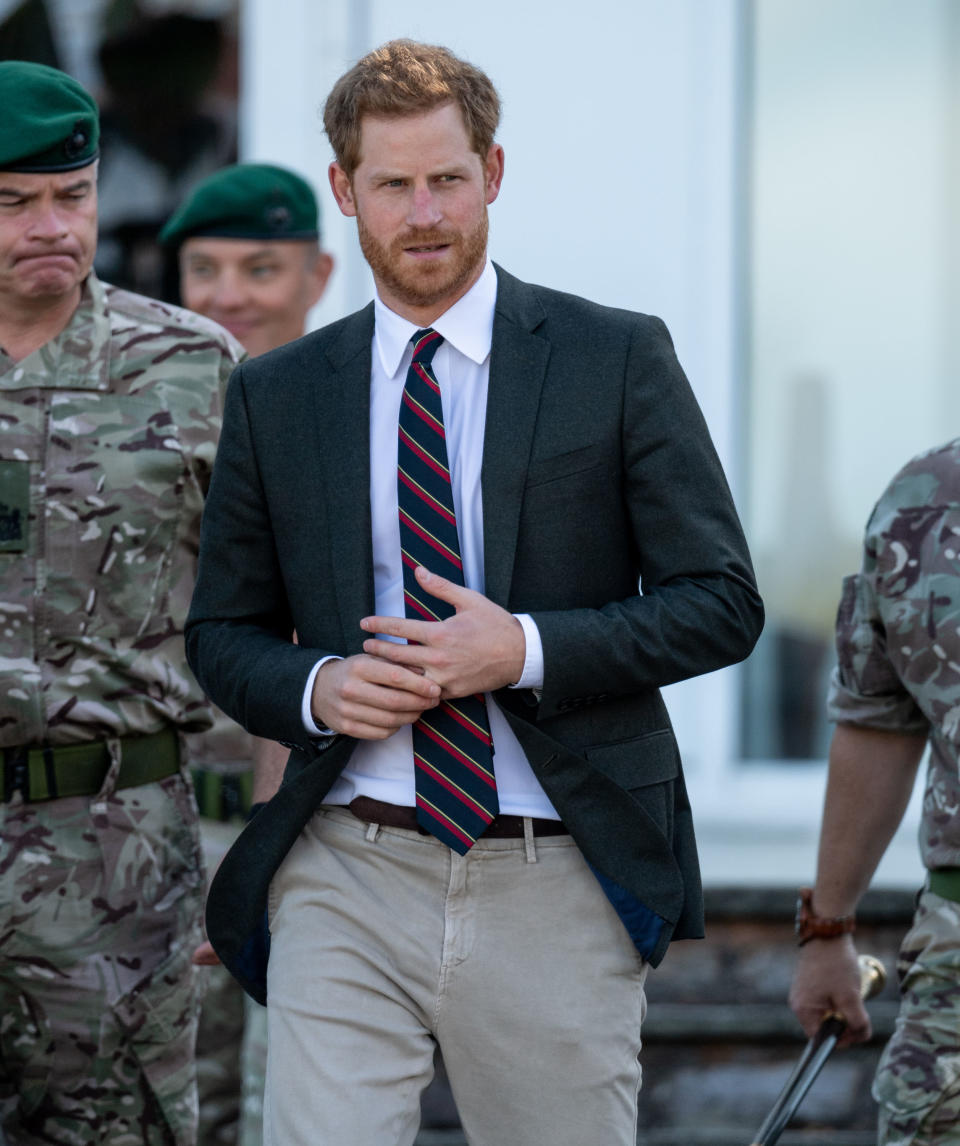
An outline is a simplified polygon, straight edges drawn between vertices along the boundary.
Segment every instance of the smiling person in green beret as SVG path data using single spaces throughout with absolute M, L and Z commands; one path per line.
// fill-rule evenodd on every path
M 213 712 L 185 663 L 182 632 L 195 575 L 200 518 L 218 437 L 225 381 L 244 351 L 226 332 L 201 316 L 102 284 L 91 269 L 97 240 L 98 110 L 91 96 L 68 75 L 40 64 L 0 61 L 0 560 L 0 854 L 2 861 L 0 992 L 0 1140 L 8 1146 L 194 1146 L 198 1127 L 194 1048 L 199 1008 L 199 972 L 190 959 L 200 939 L 205 880 L 200 853 L 197 808 L 181 748 L 183 734 L 211 726 Z
M 309 310 L 321 299 L 333 267 L 333 258 L 320 248 L 319 207 L 310 184 L 292 171 L 272 164 L 243 163 L 228 167 L 201 181 L 160 233 L 160 242 L 178 252 L 181 297 L 186 306 L 226 327 L 254 357 L 304 335 Z M 245 1007 L 243 990 L 216 960 L 208 943 L 198 950 L 197 961 L 210 964 L 199 1028 L 197 1048 L 201 1146 L 232 1140 L 252 1146 L 262 1140 L 262 1104 L 266 1049 L 265 1012 L 250 1001 Z M 213 730 L 193 739 L 194 778 L 201 810 L 201 831 L 208 870 L 212 872 L 239 832 L 239 824 L 252 805 L 265 802 L 277 791 L 289 751 L 275 743 L 252 737 L 221 714 Z
M 181 296 L 186 306 L 213 319 L 233 334 L 254 357 L 303 335 L 308 312 L 321 298 L 333 267 L 333 258 L 319 247 L 319 211 L 311 186 L 290 170 L 269 164 L 239 164 L 225 169 L 203 181 L 161 232 L 160 242 L 179 249 Z

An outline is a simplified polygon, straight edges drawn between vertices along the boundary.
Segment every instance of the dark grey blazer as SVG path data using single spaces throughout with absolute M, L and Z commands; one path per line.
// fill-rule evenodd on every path
M 542 694 L 504 689 L 496 695 L 535 772 L 644 956 L 656 965 L 671 938 L 702 935 L 702 899 L 690 812 L 676 744 L 658 688 L 739 660 L 750 652 L 762 627 L 762 610 L 740 524 L 705 425 L 662 322 L 521 282 L 498 268 L 499 287 L 493 335 L 482 474 L 486 595 L 507 610 L 531 613 L 543 639 L 545 674 Z M 369 489 L 369 399 L 373 305 L 237 369 L 230 382 L 220 445 L 204 516 L 198 581 L 186 632 L 189 661 L 212 700 L 252 732 L 292 747 L 282 789 L 243 832 L 218 871 L 208 903 L 207 932 L 224 962 L 256 999 L 264 1000 L 263 918 L 272 874 L 350 756 L 354 741 L 342 736 L 320 745 L 304 733 L 299 708 L 307 676 L 320 655 L 361 652 L 360 618 L 374 612 Z

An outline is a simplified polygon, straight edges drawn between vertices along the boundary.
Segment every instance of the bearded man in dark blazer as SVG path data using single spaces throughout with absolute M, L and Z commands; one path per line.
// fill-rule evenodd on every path
M 325 125 L 336 156 L 329 178 L 340 211 L 355 218 L 378 295 L 363 311 L 238 368 L 230 384 L 221 443 L 205 513 L 199 580 L 187 632 L 191 664 L 213 699 L 252 732 L 292 748 L 282 790 L 255 816 L 221 867 L 208 904 L 208 934 L 226 964 L 256 998 L 268 1001 L 269 1053 L 265 1125 L 267 1144 L 409 1145 L 417 1134 L 418 1102 L 439 1043 L 469 1142 L 478 1146 L 635 1144 L 644 976 L 674 938 L 702 935 L 702 902 L 689 805 L 661 687 L 746 657 L 762 628 L 762 611 L 740 525 L 704 422 L 661 322 L 521 282 L 487 261 L 487 207 L 500 193 L 504 151 L 494 140 L 500 104 L 487 75 L 442 48 L 395 40 L 367 56 L 338 81 L 325 106 Z

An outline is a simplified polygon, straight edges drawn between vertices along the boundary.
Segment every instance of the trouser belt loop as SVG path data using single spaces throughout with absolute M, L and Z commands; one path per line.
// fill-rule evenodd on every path
M 42 745 L 42 753 L 48 796 L 50 798 L 57 798 L 59 794 L 56 773 L 53 749 L 49 744 Z
M 106 737 L 104 743 L 107 751 L 109 763 L 98 790 L 94 794 L 93 807 L 99 811 L 106 813 L 106 803 L 113 795 L 119 786 L 121 768 L 123 761 L 123 741 L 116 736 Z
M 21 746 L 3 748 L 4 760 L 4 774 L 3 797 L 5 803 L 10 803 L 15 792 L 19 791 L 24 799 L 29 798 L 28 748 Z
M 529 817 L 523 817 L 523 830 L 525 861 L 528 863 L 537 863 L 537 858 L 533 820 Z

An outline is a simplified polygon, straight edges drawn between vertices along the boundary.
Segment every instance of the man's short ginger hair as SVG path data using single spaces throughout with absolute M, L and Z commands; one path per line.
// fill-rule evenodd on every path
M 388 42 L 362 58 L 337 81 L 324 106 L 324 126 L 340 167 L 351 179 L 360 159 L 360 129 L 363 116 L 397 117 L 425 112 L 451 102 L 460 108 L 473 150 L 484 160 L 492 144 L 500 116 L 500 100 L 495 88 L 484 72 L 456 56 L 445 47 L 399 39 Z

